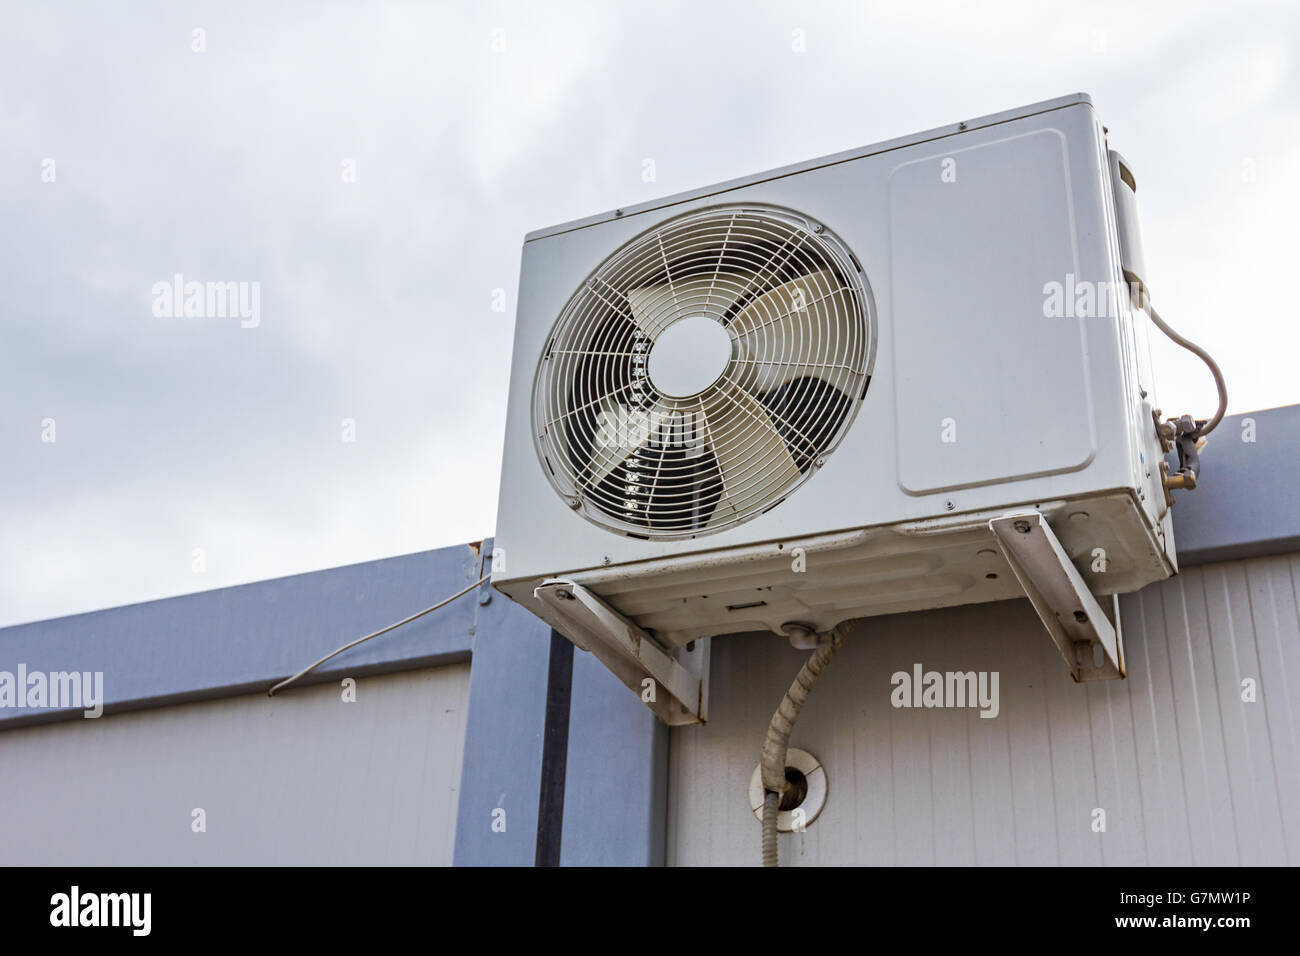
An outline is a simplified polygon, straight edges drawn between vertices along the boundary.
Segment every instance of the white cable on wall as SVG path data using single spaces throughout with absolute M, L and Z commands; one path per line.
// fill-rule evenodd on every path
M 278 691 L 287 687 L 332 658 L 364 642 L 393 630 L 443 607 L 473 590 L 489 579 L 490 574 L 482 577 L 465 588 L 433 605 L 406 618 L 348 643 L 273 686 L 268 691 L 268 696 L 274 696 Z

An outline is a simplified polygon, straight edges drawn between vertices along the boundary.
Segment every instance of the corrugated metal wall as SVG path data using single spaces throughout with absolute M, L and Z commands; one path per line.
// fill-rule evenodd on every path
M 0 864 L 58 865 L 301 864 L 313 865 L 451 864 L 471 665 L 459 664 L 358 680 L 355 703 L 344 702 L 337 682 L 290 690 L 275 699 L 259 694 L 23 728 L 0 733 L 0 764 L 4 769 L 3 811 L 0 815 Z M 192 832 L 192 810 L 206 812 L 206 833 Z
M 830 791 L 825 811 L 804 833 L 781 836 L 782 865 L 893 864 L 1287 864 L 1300 862 L 1300 751 L 1297 744 L 1300 632 L 1296 585 L 1300 556 L 1291 555 L 1203 565 L 1122 600 L 1128 680 L 1076 685 L 1026 600 L 874 619 L 863 623 L 824 675 L 797 725 L 792 743 L 815 754 L 827 769 Z M 681 865 L 758 863 L 759 827 L 748 806 L 747 787 L 770 715 L 807 654 L 770 635 L 741 635 L 714 640 L 709 725 L 673 729 L 670 747 L 668 862 Z M 929 671 L 999 671 L 1000 713 L 990 720 L 972 709 L 893 708 L 890 676 L 919 662 Z M 1242 680 L 1257 681 L 1257 702 L 1242 702 Z M 1093 832 L 1094 808 L 1105 810 L 1106 832 Z

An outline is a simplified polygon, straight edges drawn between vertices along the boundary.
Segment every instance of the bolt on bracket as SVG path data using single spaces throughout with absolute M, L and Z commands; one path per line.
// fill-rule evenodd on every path
M 639 696 L 662 721 L 671 726 L 706 722 L 710 639 L 698 639 L 684 648 L 666 649 L 647 632 L 612 608 L 587 588 L 565 579 L 548 579 L 534 589 L 534 597 L 542 604 L 543 618 L 578 647 L 593 654 L 630 689 Z M 650 701 L 645 694 L 647 677 L 654 682 Z
M 1077 682 L 1123 678 L 1126 674 L 1117 595 L 1112 597 L 1112 622 L 1086 584 L 1043 515 L 1037 511 L 1025 511 L 991 519 L 988 524 L 1012 570 Z

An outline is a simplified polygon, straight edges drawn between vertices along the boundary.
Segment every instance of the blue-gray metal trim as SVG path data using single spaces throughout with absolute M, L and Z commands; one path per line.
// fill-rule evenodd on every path
M 14 671 L 20 661 L 31 671 L 104 671 L 105 713 L 257 692 L 345 642 L 416 611 L 476 580 L 486 568 L 491 543 L 459 546 L 0 629 L 0 670 Z M 307 679 L 310 683 L 427 667 L 473 658 L 455 853 L 455 863 L 527 865 L 534 863 L 551 628 L 502 596 L 484 590 L 330 661 Z M 644 706 L 589 656 L 574 657 L 561 854 L 562 864 L 652 865 L 663 862 L 668 735 Z M 1204 453 L 1200 489 L 1176 494 L 1175 538 L 1181 566 L 1300 551 L 1300 495 L 1288 487 L 1300 441 L 1299 405 L 1226 417 Z M 0 730 L 79 716 L 81 711 L 0 710 Z
M 1300 457 L 1300 404 L 1226 417 L 1208 439 L 1201 456 L 1200 486 L 1192 492 L 1175 492 L 1174 536 L 1180 567 L 1300 551 L 1300 492 L 1295 485 Z
M 482 575 L 481 545 L 458 546 L 10 627 L 0 630 L 0 670 L 14 671 L 19 661 L 31 672 L 104 672 L 105 713 L 259 692 L 350 640 L 385 626 L 464 587 Z M 308 684 L 469 660 L 479 609 L 472 593 L 437 612 L 335 658 L 303 679 Z M 0 709 L 0 728 L 79 717 L 82 710 Z

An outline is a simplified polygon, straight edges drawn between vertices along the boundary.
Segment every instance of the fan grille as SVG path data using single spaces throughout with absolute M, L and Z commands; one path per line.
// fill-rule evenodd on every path
M 851 253 L 835 235 L 797 214 L 773 207 L 722 206 L 672 219 L 628 242 L 603 263 L 572 296 L 555 324 L 535 377 L 533 417 L 539 455 L 549 480 L 574 508 L 608 530 L 653 539 L 692 537 L 730 528 L 772 507 L 817 469 L 848 428 L 869 383 L 875 336 L 869 289 Z M 703 316 L 725 329 L 730 353 L 697 358 L 718 365 L 705 370 L 694 395 L 656 381 L 650 371 L 652 350 L 664 342 L 657 368 L 665 368 L 666 331 L 686 318 L 698 329 Z M 692 324 L 685 323 L 675 331 L 674 362 L 682 356 L 682 339 Z M 715 328 L 709 342 L 722 340 Z

